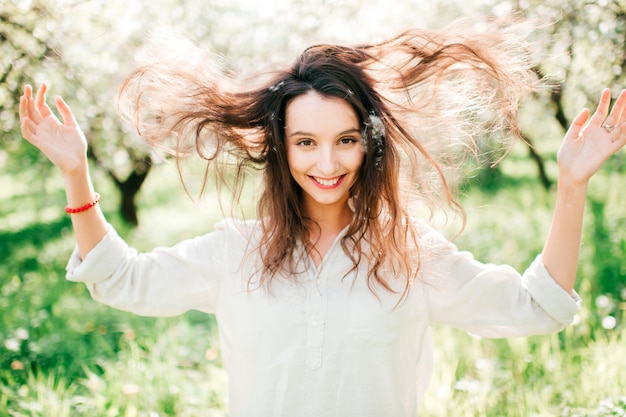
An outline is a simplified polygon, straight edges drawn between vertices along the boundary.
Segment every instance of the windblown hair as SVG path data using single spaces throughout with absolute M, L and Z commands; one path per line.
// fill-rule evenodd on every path
M 300 264 L 296 249 L 299 242 L 308 242 L 310 229 L 317 226 L 302 209 L 302 191 L 290 175 L 285 146 L 285 110 L 292 99 L 310 91 L 345 100 L 354 110 L 361 125 L 365 157 L 356 182 L 351 191 L 354 217 L 341 243 L 355 270 L 364 259 L 368 266 L 368 284 L 373 292 L 378 285 L 392 292 L 398 286 L 393 281 L 401 281 L 401 299 L 406 296 L 411 281 L 417 278 L 420 265 L 419 237 L 414 225 L 413 202 L 424 202 L 431 208 L 440 201 L 464 215 L 448 176 L 458 170 L 459 155 L 478 154 L 481 138 L 503 132 L 517 132 L 516 116 L 520 100 L 534 85 L 530 70 L 530 50 L 518 22 L 504 21 L 483 22 L 479 27 L 466 21 L 458 21 L 441 30 L 411 29 L 381 42 L 356 46 L 318 45 L 306 49 L 291 66 L 262 79 L 261 85 L 244 87 L 223 71 L 215 70 L 210 60 L 192 63 L 175 60 L 155 62 L 134 71 L 122 85 L 120 100 L 123 112 L 150 144 L 169 148 L 177 158 L 191 154 L 199 155 L 218 172 L 234 162 L 236 166 L 234 201 L 238 203 L 246 172 L 252 167 L 262 170 L 263 186 L 256 211 L 263 227 L 259 248 L 262 260 L 261 283 L 268 284 L 278 273 L 295 274 Z

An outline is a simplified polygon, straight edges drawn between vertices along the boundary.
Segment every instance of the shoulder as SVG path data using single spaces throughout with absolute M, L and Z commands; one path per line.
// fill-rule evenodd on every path
M 214 232 L 238 240 L 245 242 L 259 241 L 262 232 L 261 223 L 260 221 L 255 219 L 249 220 L 241 220 L 232 218 L 228 218 L 218 222 L 214 228 Z
M 418 245 L 420 264 L 420 268 L 425 276 L 439 275 L 442 269 L 447 269 L 461 260 L 465 260 L 471 254 L 459 251 L 455 244 L 440 231 L 436 229 L 427 221 L 420 219 L 412 219 L 412 226 L 416 236 Z
M 245 221 L 229 218 L 227 218 L 216 223 L 211 231 L 180 242 L 171 248 L 157 248 L 157 252 L 168 251 L 175 253 L 184 254 L 181 256 L 192 257 L 204 261 L 210 258 L 212 264 L 227 262 L 233 262 L 237 263 L 239 259 L 256 248 L 258 244 L 261 229 L 258 221 Z
M 410 220 L 413 231 L 414 232 L 421 249 L 426 251 L 439 250 L 445 247 L 449 249 L 452 244 L 450 240 L 445 237 L 443 233 L 435 229 L 430 222 L 419 218 L 411 218 Z

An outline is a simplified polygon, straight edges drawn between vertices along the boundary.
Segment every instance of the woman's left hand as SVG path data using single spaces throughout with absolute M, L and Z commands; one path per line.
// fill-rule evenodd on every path
M 624 146 L 626 141 L 626 90 L 622 90 L 609 114 L 611 94 L 609 89 L 605 89 L 602 93 L 596 112 L 591 116 L 589 109 L 584 109 L 574 120 L 567 132 L 562 143 L 557 156 L 560 180 L 566 177 L 578 183 L 586 184 L 589 180 L 608 158 Z

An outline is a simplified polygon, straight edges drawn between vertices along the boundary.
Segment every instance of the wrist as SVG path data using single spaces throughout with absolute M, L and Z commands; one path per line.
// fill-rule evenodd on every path
M 61 171 L 62 176 L 65 182 L 72 182 L 78 180 L 82 178 L 89 178 L 89 167 L 88 162 L 86 157 L 81 160 L 71 169 Z
M 66 193 L 68 205 L 70 207 L 81 207 L 89 202 L 94 200 L 96 194 L 90 177 L 88 164 L 86 158 L 78 166 L 70 171 L 64 171 L 62 172 Z
M 589 178 L 584 178 L 574 175 L 571 172 L 563 170 L 559 170 L 557 182 L 559 187 L 557 188 L 578 189 L 586 191 L 589 183 Z
M 570 208 L 579 206 L 584 207 L 587 195 L 588 185 L 588 181 L 582 181 L 578 179 L 567 176 L 559 176 L 557 184 L 557 204 L 564 204 L 565 206 Z

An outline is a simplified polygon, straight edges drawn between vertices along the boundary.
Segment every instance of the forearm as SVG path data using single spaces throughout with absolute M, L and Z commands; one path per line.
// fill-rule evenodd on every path
M 107 224 L 99 204 L 97 204 L 87 210 L 79 213 L 70 214 L 77 243 L 81 259 L 84 259 L 87 255 L 101 240 L 107 232 Z M 94 199 L 95 193 L 90 177 L 86 159 L 81 168 L 72 173 L 63 173 L 68 206 L 71 207 L 81 207 Z
M 574 286 L 578 264 L 583 224 L 583 219 L 587 190 L 587 183 L 574 181 L 566 178 L 559 179 L 555 209 L 551 225 L 541 258 L 544 265 L 552 277 L 562 288 L 571 293 Z

